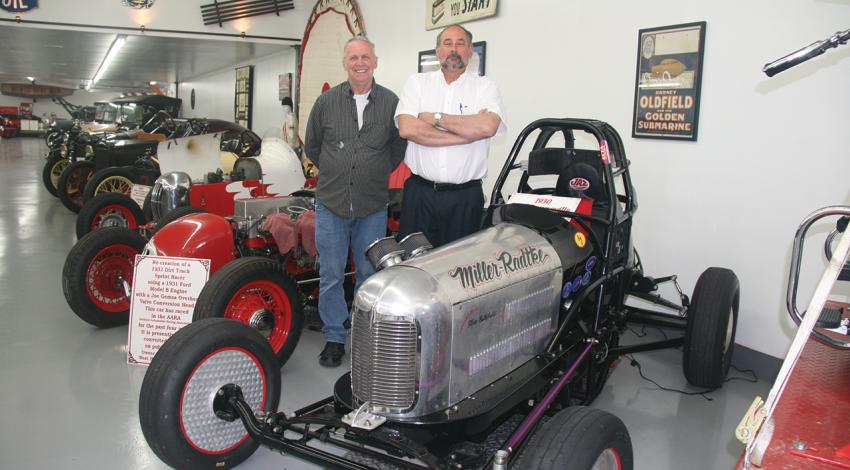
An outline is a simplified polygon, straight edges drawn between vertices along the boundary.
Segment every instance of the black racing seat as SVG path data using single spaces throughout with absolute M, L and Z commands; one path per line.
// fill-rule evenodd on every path
M 572 162 L 560 171 L 556 185 L 554 195 L 568 197 L 590 199 L 593 204 L 592 216 L 607 218 L 609 204 L 608 195 L 598 170 L 588 163 L 582 162 Z

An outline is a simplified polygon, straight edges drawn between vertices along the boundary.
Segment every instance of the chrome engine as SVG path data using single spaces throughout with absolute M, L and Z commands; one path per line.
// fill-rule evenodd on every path
M 398 421 L 415 422 L 417 418 L 449 408 L 508 373 L 540 352 L 557 328 L 563 268 L 559 254 L 546 239 L 535 230 L 519 225 L 503 223 L 377 272 L 363 283 L 356 293 L 352 310 L 352 353 L 351 376 L 352 390 L 357 406 L 365 404 L 369 412 Z

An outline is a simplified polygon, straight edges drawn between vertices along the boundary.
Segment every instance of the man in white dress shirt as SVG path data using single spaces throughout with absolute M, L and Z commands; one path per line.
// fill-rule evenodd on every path
M 473 53 L 472 34 L 460 25 L 451 25 L 442 30 L 437 37 L 436 54 L 442 69 L 432 72 L 415 74 L 408 79 L 401 94 L 395 116 L 400 136 L 408 140 L 405 161 L 413 173 L 404 186 L 399 239 L 413 232 L 423 232 L 435 248 L 479 230 L 483 214 L 484 198 L 481 180 L 486 176 L 488 165 L 489 138 L 506 131 L 501 97 L 494 81 L 475 72 L 465 73 Z

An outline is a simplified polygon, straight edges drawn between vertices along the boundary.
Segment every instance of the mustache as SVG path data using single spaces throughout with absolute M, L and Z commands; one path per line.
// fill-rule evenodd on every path
M 441 64 L 441 67 L 451 70 L 456 70 L 466 68 L 467 64 L 460 55 L 456 51 L 452 51 L 444 60 Z M 454 63 L 449 61 L 454 60 Z

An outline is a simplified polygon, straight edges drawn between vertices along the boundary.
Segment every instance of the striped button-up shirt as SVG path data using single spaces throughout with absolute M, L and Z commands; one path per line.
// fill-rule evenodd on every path
M 407 142 L 400 137 L 394 123 L 393 115 L 399 99 L 393 92 L 373 82 L 368 102 L 364 110 L 362 127 L 358 130 L 358 119 L 356 105 L 350 85 L 347 80 L 322 94 L 314 104 L 308 120 L 305 141 L 305 152 L 319 170 L 318 186 L 316 196 L 322 204 L 336 214 L 343 217 L 364 217 L 388 205 L 388 176 L 404 158 Z

